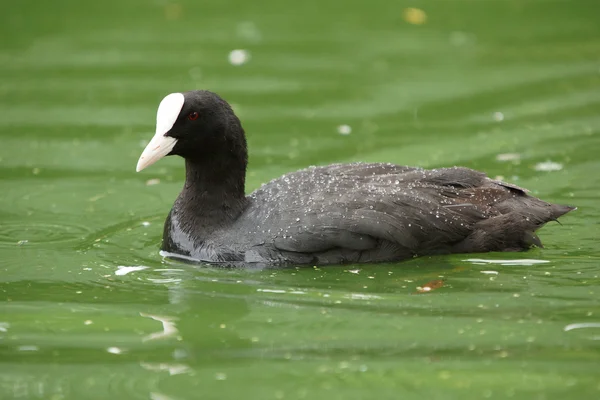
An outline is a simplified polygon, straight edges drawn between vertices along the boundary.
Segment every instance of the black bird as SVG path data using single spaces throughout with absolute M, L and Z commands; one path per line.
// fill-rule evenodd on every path
M 137 165 L 138 172 L 166 155 L 179 155 L 185 159 L 186 173 L 185 184 L 165 222 L 162 250 L 178 256 L 204 262 L 234 264 L 309 264 L 313 265 L 396 261 L 422 255 L 500 251 L 520 251 L 541 243 L 534 231 L 575 208 L 570 206 L 550 204 L 527 194 L 525 189 L 485 177 L 484 173 L 461 167 L 443 168 L 430 170 L 384 163 L 354 163 L 312 167 L 285 175 L 266 184 L 249 195 L 245 195 L 245 179 L 248 155 L 244 129 L 229 104 L 215 93 L 200 90 L 168 94 L 158 107 L 156 133 L 143 152 Z

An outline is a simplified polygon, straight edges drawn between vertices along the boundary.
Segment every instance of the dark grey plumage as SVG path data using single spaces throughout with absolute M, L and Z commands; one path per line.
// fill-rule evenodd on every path
M 162 249 L 201 261 L 232 264 L 243 263 L 274 264 L 328 264 L 397 261 L 421 255 L 523 250 L 533 245 L 542 246 L 534 231 L 574 208 L 569 206 L 550 204 L 529 195 L 521 188 L 487 178 L 483 173 L 460 167 L 427 170 L 390 164 L 355 163 L 313 167 L 285 175 L 266 184 L 248 196 L 243 195 L 247 155 L 244 131 L 228 104 L 214 93 L 203 91 L 185 92 L 185 105 L 178 120 L 168 134 L 179 139 L 171 154 L 181 154 L 186 160 L 186 182 L 165 223 Z M 192 109 L 201 114 L 200 121 L 186 121 L 185 116 Z

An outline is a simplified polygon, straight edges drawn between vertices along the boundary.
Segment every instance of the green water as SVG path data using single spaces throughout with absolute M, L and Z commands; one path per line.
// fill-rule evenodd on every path
M 109 0 L 101 2 L 60 0 L 3 2 L 0 18 L 0 399 L 423 399 L 506 398 L 529 399 L 600 399 L 600 247 L 598 243 L 600 175 L 600 5 L 598 1 L 487 0 L 351 1 L 175 1 Z M 257 271 L 227 270 L 163 260 L 158 253 L 163 221 L 183 183 L 182 161 L 171 157 L 136 175 L 134 168 L 143 146 L 153 133 L 156 107 L 165 94 L 195 88 L 213 89 L 233 103 L 249 135 L 250 155 L 248 191 L 283 173 L 313 164 L 364 160 L 434 167 L 464 165 L 519 184 L 548 201 L 577 205 L 580 209 L 539 232 L 546 247 L 525 253 L 462 255 L 422 258 L 395 264 Z M 228 55 L 234 49 L 246 49 L 252 57 L 243 65 L 230 65 Z M 422 295 L 416 288 L 444 277 L 444 286 Z M 513 260 L 513 265 L 474 262 L 474 258 L 490 261 Z M 338 134 L 340 124 L 352 127 L 349 135 Z M 419 7 L 419 11 L 403 16 L 406 7 Z

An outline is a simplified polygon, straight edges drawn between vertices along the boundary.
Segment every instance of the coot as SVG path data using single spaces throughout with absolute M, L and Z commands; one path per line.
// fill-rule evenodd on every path
M 204 262 L 234 264 L 309 264 L 313 265 L 396 261 L 422 255 L 523 250 L 541 243 L 534 231 L 575 208 L 570 206 L 550 204 L 529 195 L 520 187 L 487 178 L 484 173 L 461 167 L 443 168 L 430 170 L 384 163 L 354 163 L 312 167 L 285 175 L 266 184 L 249 195 L 245 195 L 245 178 L 247 163 L 247 147 L 244 129 L 229 104 L 215 93 L 198 90 L 170 94 L 161 101 L 157 113 L 156 133 L 143 152 L 137 165 L 138 172 L 167 155 L 179 155 L 185 159 L 186 173 L 185 184 L 165 222 L 162 250 L 182 257 Z

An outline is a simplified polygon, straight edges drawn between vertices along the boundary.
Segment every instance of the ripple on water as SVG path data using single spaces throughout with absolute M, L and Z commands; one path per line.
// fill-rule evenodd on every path
M 11 222 L 4 222 L 0 223 L 0 247 L 23 246 L 42 244 L 56 244 L 73 243 L 83 239 L 87 235 L 91 232 L 91 229 L 83 225 L 71 223 L 63 223 L 59 224 L 55 223 L 13 221 Z

